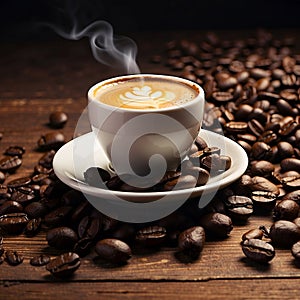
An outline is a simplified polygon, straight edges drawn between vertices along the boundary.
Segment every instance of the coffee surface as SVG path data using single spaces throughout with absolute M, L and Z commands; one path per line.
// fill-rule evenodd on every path
M 166 79 L 146 77 L 147 78 L 135 78 L 127 80 L 122 80 L 111 82 L 95 90 L 94 94 L 99 101 L 112 106 L 133 109 L 157 109 L 181 105 L 194 99 L 197 95 L 196 89 L 182 82 L 176 81 L 171 81 Z

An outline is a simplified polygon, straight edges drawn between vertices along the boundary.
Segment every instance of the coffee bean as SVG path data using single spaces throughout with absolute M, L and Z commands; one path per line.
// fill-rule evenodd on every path
M 282 200 L 288 200 L 286 199 L 292 200 L 298 203 L 299 205 L 300 203 L 300 190 L 294 190 L 296 191 L 292 191 L 283 196 Z
M 81 263 L 80 258 L 76 253 L 71 252 L 67 252 L 62 254 L 51 260 L 50 261 L 46 266 L 46 270 L 56 277 L 64 278 L 70 276 L 79 268 Z
M 251 166 L 250 170 L 252 175 L 255 176 L 261 176 L 265 177 L 269 176 L 274 172 L 275 168 L 275 167 L 273 164 L 268 161 L 264 160 L 258 160 L 260 161 L 255 161 Z
M 4 173 L 0 171 L 0 184 L 2 184 L 5 180 L 6 178 Z
M 29 177 L 20 177 L 22 178 L 17 178 L 6 183 L 7 187 L 12 189 L 24 186 L 29 185 L 31 181 L 31 178 Z
M 86 237 L 90 239 L 92 239 L 96 238 L 99 234 L 101 229 L 102 223 L 101 224 L 102 220 L 99 218 L 95 217 L 85 216 L 80 222 L 78 226 L 78 235 L 80 239 Z
M 6 157 L 0 160 L 0 171 L 5 172 L 12 173 L 16 171 L 21 165 L 22 163 L 22 159 L 17 156 L 12 156 L 14 157 Z
M 4 152 L 4 154 L 10 156 L 14 157 L 15 156 L 22 157 L 22 156 L 25 152 L 25 148 L 21 146 L 11 146 L 7 148 Z
M 256 229 L 251 229 L 246 232 L 242 235 L 242 241 L 245 241 L 247 239 L 262 239 L 264 235 L 264 232 L 260 229 L 258 228 L 254 228 Z
M 271 192 L 265 191 L 252 191 L 251 196 L 250 196 L 253 202 L 254 211 L 259 212 L 270 213 L 276 204 L 277 196 L 277 195 Z
M 286 200 L 282 200 L 276 204 L 276 205 L 273 210 L 273 216 L 274 220 L 288 220 L 292 221 L 293 220 L 298 216 L 299 212 L 299 206 L 295 201 L 288 199 Z
M 26 214 L 24 213 L 9 213 L 11 214 L 7 214 L 0 216 L 0 228 L 5 232 L 9 234 L 19 234 L 23 231 L 27 224 L 29 220 Z
M 74 252 L 80 256 L 80 257 L 84 257 L 85 256 L 90 252 L 92 247 L 94 244 L 94 243 L 90 238 L 86 237 L 83 238 L 78 240 L 75 244 L 73 248 L 73 252 Z
M 178 237 L 178 250 L 193 260 L 197 259 L 202 251 L 205 243 L 205 232 L 203 227 L 199 226 L 196 226 L 189 228 L 180 233 Z
M 274 245 L 284 248 L 288 248 L 292 247 L 293 244 L 300 240 L 300 227 L 299 227 L 294 223 L 290 221 L 286 220 L 278 220 L 273 223 L 270 229 L 270 231 L 269 235 Z
M 5 250 L 5 256 L 7 263 L 13 266 L 15 266 L 21 264 L 23 261 L 24 257 L 21 255 L 16 251 L 11 250 L 7 250 L 6 252 Z
M 46 205 L 42 202 L 35 201 L 30 203 L 24 207 L 24 211 L 28 216 L 30 218 L 36 218 L 43 217 L 48 211 L 48 209 Z
M 3 215 L 13 213 L 18 213 L 23 212 L 23 208 L 21 204 L 18 202 L 10 200 L 6 200 L 0 207 L 0 216 Z
M 58 226 L 64 224 L 66 224 L 68 219 L 70 216 L 73 209 L 71 206 L 61 206 L 54 210 L 53 210 L 45 215 L 44 217 L 44 221 L 47 226 Z
M 28 187 L 20 187 L 12 193 L 11 198 L 11 200 L 16 201 L 23 205 L 29 204 L 31 202 L 35 200 L 36 200 L 37 197 L 35 192 L 32 188 Z
M 211 237 L 214 238 L 214 237 L 219 238 L 226 238 L 230 233 L 233 228 L 232 221 L 230 217 L 226 215 L 221 213 L 214 212 L 202 216 L 200 217 L 199 224 L 204 228 L 206 233 Z
M 85 180 L 89 185 L 97 187 L 103 187 L 104 183 L 104 182 L 108 181 L 111 177 L 108 171 L 105 170 L 99 167 L 90 167 L 84 172 L 84 176 Z
M 275 251 L 274 247 L 270 244 L 260 239 L 247 239 L 243 241 L 242 246 L 242 250 L 245 255 L 250 259 L 259 263 L 267 263 L 273 259 L 275 255 Z
M 151 226 L 140 229 L 136 234 L 135 239 L 140 245 L 148 247 L 154 247 L 161 246 L 165 240 L 166 238 L 166 230 L 164 227 L 158 226 Z
M 239 221 L 245 221 L 252 215 L 253 211 L 253 203 L 251 199 L 245 196 L 233 195 L 234 196 L 227 197 L 224 202 L 228 215 L 233 219 Z
M 295 171 L 300 172 L 300 159 L 292 158 L 285 158 L 280 162 L 280 166 L 283 172 L 294 170 Z
M 50 261 L 50 256 L 43 254 L 36 256 L 30 259 L 30 264 L 33 266 L 42 266 L 47 265 Z
M 300 260 L 300 241 L 299 241 L 294 244 L 293 245 L 291 249 L 291 252 L 293 256 L 296 260 Z
M 49 116 L 49 125 L 54 128 L 62 128 L 67 123 L 68 119 L 68 118 L 67 114 L 61 111 L 53 111 Z
M 172 180 L 166 182 L 163 187 L 164 190 L 167 191 L 175 190 L 184 189 L 194 188 L 197 184 L 197 180 L 195 176 L 191 175 L 184 175 Z
M 68 227 L 62 226 L 63 227 L 58 227 L 48 230 L 47 234 L 46 235 L 46 239 L 49 245 L 49 246 L 53 247 L 57 249 L 72 249 L 77 241 L 79 240 L 75 231 Z
M 124 242 L 120 240 L 116 239 L 105 239 L 98 241 L 95 247 L 95 250 L 99 257 L 110 262 L 114 264 L 123 264 L 127 262 L 131 257 L 132 256 L 132 252 L 129 246 Z
M 24 231 L 25 235 L 31 237 L 36 235 L 39 231 L 41 227 L 42 219 L 40 218 L 36 218 L 38 219 L 33 219 L 29 220 L 29 221 L 26 226 Z
M 41 136 L 37 142 L 38 148 L 44 151 L 54 150 L 58 150 L 65 142 L 65 138 L 63 134 L 59 132 L 48 132 L 50 133 L 45 133 L 45 134 Z
M 47 169 L 51 169 L 52 167 L 52 165 L 53 159 L 56 153 L 56 151 L 52 149 L 52 150 L 47 151 L 46 153 L 41 156 L 38 162 L 38 164 Z

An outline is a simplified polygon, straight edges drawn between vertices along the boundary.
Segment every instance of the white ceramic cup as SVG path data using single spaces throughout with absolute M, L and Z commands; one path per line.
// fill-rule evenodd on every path
M 154 184 L 159 181 L 167 170 L 175 170 L 186 156 L 199 132 L 203 118 L 205 101 L 204 92 L 202 88 L 194 82 L 178 77 L 165 75 L 151 74 L 137 74 L 111 78 L 100 82 L 91 87 L 88 92 L 88 114 L 91 127 L 96 139 L 104 151 L 113 169 L 118 175 L 129 174 L 147 179 L 147 186 Z M 102 102 L 98 95 L 102 89 L 115 85 L 117 87 L 119 82 L 124 82 L 128 80 L 139 79 L 142 81 L 148 78 L 158 80 L 168 81 L 182 84 L 192 88 L 195 92 L 194 98 L 179 104 L 168 107 L 160 108 L 153 108 L 141 109 L 116 107 Z

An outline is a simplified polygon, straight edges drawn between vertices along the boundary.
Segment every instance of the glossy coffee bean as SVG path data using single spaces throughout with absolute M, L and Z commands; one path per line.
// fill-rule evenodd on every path
M 205 230 L 205 231 L 210 237 L 215 238 L 225 238 L 229 235 L 233 228 L 233 226 L 232 221 L 230 217 L 226 215 L 221 213 L 214 212 L 212 213 L 206 214 L 200 217 L 199 222 L 200 226 L 202 226 Z
M 9 234 L 19 234 L 23 231 L 27 224 L 29 220 L 26 214 L 24 213 L 11 213 L 4 215 L 0 216 L 0 228 L 5 232 Z
M 300 241 L 296 242 L 296 243 L 292 245 L 291 252 L 294 258 L 299 261 L 300 259 Z
M 227 197 L 228 198 L 224 201 L 227 212 L 230 217 L 235 220 L 241 221 L 245 221 L 252 215 L 253 211 L 253 204 L 252 200 L 248 197 L 244 196 L 234 195 L 233 196 Z
M 26 236 L 31 237 L 35 236 L 39 231 L 41 227 L 42 221 L 41 217 L 36 219 L 30 219 L 25 228 L 24 233 Z
M 46 266 L 46 270 L 56 277 L 64 278 L 70 276 L 79 268 L 81 263 L 80 258 L 76 253 L 71 252 L 67 252 L 60 255 L 50 261 Z
M 246 240 L 247 239 L 262 239 L 264 235 L 264 232 L 259 228 L 253 228 L 255 229 L 251 229 L 246 232 L 242 235 L 242 241 Z
M 178 237 L 178 250 L 184 254 L 192 259 L 197 259 L 202 251 L 205 243 L 205 232 L 203 227 L 199 226 L 195 226 L 190 228 L 189 228 L 180 233 Z
M 47 234 L 46 235 L 46 239 L 49 245 L 49 246 L 53 247 L 57 249 L 72 249 L 77 241 L 78 241 L 78 237 L 75 231 L 72 229 L 68 227 L 62 226 L 63 227 L 58 227 L 48 230 Z
M 287 199 L 288 200 L 282 200 L 276 204 L 276 205 L 273 210 L 273 216 L 274 220 L 289 220 L 291 221 L 298 217 L 300 207 L 299 206 L 295 201 Z
M 22 157 L 22 156 L 25 152 L 25 148 L 21 146 L 15 145 L 17 146 L 11 146 L 7 148 L 6 149 L 4 152 L 5 155 L 11 156 L 15 156 Z
M 275 255 L 275 251 L 274 247 L 270 244 L 260 239 L 247 239 L 243 241 L 242 246 L 242 250 L 245 255 L 250 259 L 259 263 L 267 263 L 273 259 Z
M 17 156 L 12 156 L 14 157 L 6 157 L 0 160 L 0 171 L 3 172 L 13 173 L 14 172 L 22 165 L 22 159 Z
M 300 240 L 300 227 L 299 227 L 294 223 L 290 221 L 284 220 L 279 220 L 275 222 L 274 222 L 270 228 L 270 232 L 269 235 L 274 245 L 284 248 L 288 248 L 292 247 L 293 244 Z
M 99 256 L 101 258 L 115 264 L 123 264 L 125 263 L 131 258 L 132 254 L 130 247 L 124 242 L 120 240 L 116 239 L 105 239 L 97 242 L 95 249 L 96 252 Z
M 48 132 L 41 136 L 37 142 L 38 148 L 44 151 L 54 150 L 58 150 L 65 142 L 65 138 L 63 134 L 59 132 Z
M 36 256 L 31 258 L 30 260 L 30 264 L 33 266 L 42 266 L 47 265 L 50 261 L 50 256 L 43 254 Z
M 136 242 L 141 245 L 144 246 L 154 247 L 161 246 L 164 241 L 165 241 L 166 237 L 166 230 L 164 227 L 160 226 L 148 226 L 150 227 L 145 227 L 137 231 L 135 238 Z
M 55 111 L 51 113 L 50 112 L 49 119 L 49 125 L 54 128 L 60 128 L 64 127 L 64 126 L 67 122 L 68 121 L 68 117 L 66 113 L 61 111 Z
M 252 199 L 254 211 L 259 212 L 270 213 L 276 204 L 277 196 L 277 195 L 271 192 L 265 191 L 252 191 L 250 198 Z
M 5 250 L 5 257 L 8 264 L 14 266 L 21 264 L 23 262 L 24 258 L 19 252 L 11 250 L 7 250 L 6 252 Z

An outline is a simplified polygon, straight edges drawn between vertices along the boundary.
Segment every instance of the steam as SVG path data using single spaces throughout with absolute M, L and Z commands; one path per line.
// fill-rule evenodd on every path
M 89 40 L 92 52 L 95 59 L 101 63 L 110 67 L 119 69 L 128 74 L 136 74 L 141 72 L 136 62 L 137 47 L 134 41 L 127 37 L 114 35 L 112 26 L 108 22 L 100 20 L 102 21 L 95 21 L 81 30 L 77 29 L 76 22 L 70 32 L 67 31 L 54 24 L 45 23 L 43 24 L 53 29 L 57 34 L 66 39 L 77 40 L 87 37 Z

